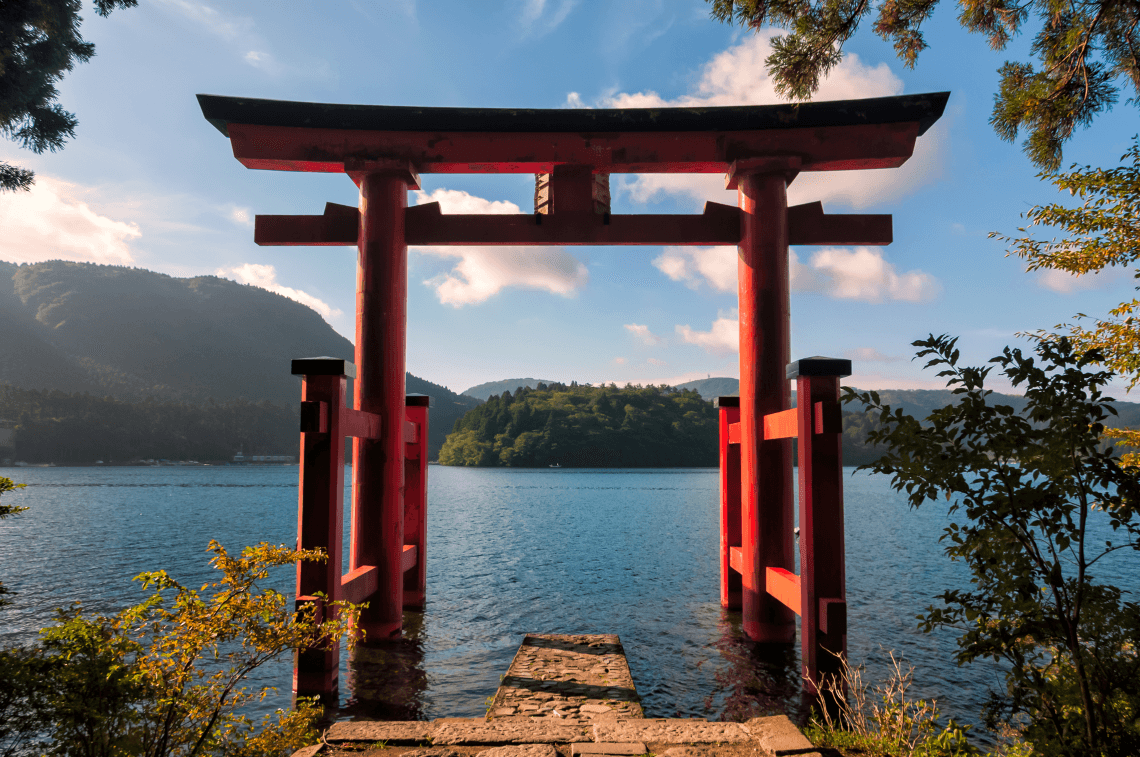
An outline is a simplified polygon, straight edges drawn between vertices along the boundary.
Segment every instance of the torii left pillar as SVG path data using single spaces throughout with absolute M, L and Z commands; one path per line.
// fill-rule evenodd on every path
M 355 361 L 358 373 L 354 389 L 354 408 L 382 416 L 381 438 L 354 440 L 353 481 L 353 519 L 351 524 L 350 569 L 370 564 L 378 567 L 378 589 L 361 615 L 360 624 L 368 640 L 383 640 L 401 633 L 404 583 L 401 565 L 404 541 L 404 461 L 405 367 L 407 308 L 407 246 L 404 223 L 408 187 L 418 187 L 418 178 L 411 166 L 345 167 L 359 187 L 359 216 Z

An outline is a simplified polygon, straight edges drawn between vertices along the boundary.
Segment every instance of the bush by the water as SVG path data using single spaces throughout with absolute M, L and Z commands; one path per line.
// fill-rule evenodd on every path
M 715 408 L 693 391 L 678 391 L 665 387 L 593 387 L 570 384 L 539 385 L 537 389 L 521 388 L 513 397 L 509 391 L 493 397 L 459 419 L 440 452 L 441 465 L 535 467 L 557 464 L 568 467 L 642 467 L 715 466 L 718 461 L 717 443 L 718 423 Z

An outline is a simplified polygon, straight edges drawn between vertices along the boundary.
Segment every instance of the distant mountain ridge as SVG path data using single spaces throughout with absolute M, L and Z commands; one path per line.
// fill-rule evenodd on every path
M 320 355 L 353 360 L 354 347 L 309 307 L 272 292 L 213 276 L 178 278 L 138 268 L 58 261 L 19 265 L 0 261 L 0 383 L 22 388 L 108 396 L 132 402 L 147 399 L 204 404 L 210 397 L 219 402 L 236 400 L 265 401 L 294 408 L 300 400 L 300 379 L 290 374 L 290 359 Z M 434 457 L 457 418 L 480 402 L 408 374 L 405 391 L 430 395 L 434 400 L 429 420 L 429 451 Z
M 550 384 L 555 383 L 552 379 L 519 378 L 488 382 L 474 386 L 466 390 L 461 394 L 484 401 L 488 400 L 492 395 L 500 395 L 506 391 L 515 392 L 519 387 L 536 388 L 539 383 Z

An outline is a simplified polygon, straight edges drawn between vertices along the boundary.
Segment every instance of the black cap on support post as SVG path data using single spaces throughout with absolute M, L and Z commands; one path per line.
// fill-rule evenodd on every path
M 789 363 L 786 368 L 786 379 L 792 379 L 802 376 L 812 376 L 849 377 L 852 372 L 852 365 L 851 360 L 818 356 L 814 356 Z
M 405 402 L 406 407 L 430 407 L 431 396 L 420 393 L 408 393 Z
M 713 404 L 715 408 L 726 407 L 739 407 L 739 396 L 734 395 L 732 396 L 721 396 L 714 399 Z
M 307 376 L 345 376 L 352 379 L 356 379 L 356 367 L 351 361 L 324 356 L 320 357 L 295 359 L 291 361 L 291 375 Z

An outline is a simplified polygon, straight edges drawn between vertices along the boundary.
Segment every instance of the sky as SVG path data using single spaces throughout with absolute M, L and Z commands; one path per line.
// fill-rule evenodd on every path
M 338 332 L 353 339 L 356 253 L 351 247 L 257 247 L 252 240 L 255 214 L 320 214 L 326 201 L 357 205 L 357 189 L 348 176 L 247 170 L 234 159 L 228 141 L 200 115 L 196 93 L 317 102 L 432 106 L 558 108 L 772 104 L 780 101 L 762 64 L 776 30 L 753 31 L 714 22 L 705 0 L 488 0 L 476 3 L 447 0 L 332 0 L 302 3 L 141 0 L 139 7 L 99 18 L 86 2 L 82 34 L 96 45 L 96 57 L 72 71 L 59 86 L 61 104 L 80 119 L 76 135 L 61 152 L 37 155 L 0 139 L 0 158 L 37 171 L 31 192 L 0 194 L 0 260 L 23 263 L 60 259 L 139 267 L 179 277 L 215 275 L 277 292 L 312 307 Z M 1031 272 L 988 233 L 1015 234 L 1030 206 L 1064 198 L 1040 179 L 1018 145 L 1000 140 L 988 124 L 1001 63 L 1028 58 L 1028 40 L 1019 38 L 1003 53 L 958 26 L 955 6 L 942 4 L 925 29 L 929 46 L 911 71 L 865 23 L 814 99 L 827 100 L 950 91 L 946 114 L 918 141 L 914 155 L 901 169 L 801 174 L 787 190 L 790 204 L 820 200 L 828 213 L 893 213 L 895 243 L 886 247 L 792 247 L 792 360 L 815 355 L 851 358 L 854 374 L 843 383 L 866 389 L 943 388 L 944 381 L 922 367 L 909 343 L 933 333 L 959 336 L 963 364 L 981 364 L 1008 346 L 1031 348 L 1023 334 L 1070 321 L 1075 313 L 1101 314 L 1134 294 L 1129 270 L 1074 277 L 1056 272 Z M 407 369 L 457 392 L 483 382 L 521 376 L 561 381 L 672 384 L 710 376 L 738 376 L 735 247 L 648 247 L 410 248 Z M 720 175 L 612 175 L 614 213 L 699 213 L 705 200 L 737 204 Z M 533 176 L 425 175 L 408 204 L 439 201 L 444 212 L 531 212 Z M 1137 131 L 1136 111 L 1123 101 L 1066 145 L 1065 164 L 1116 165 Z

